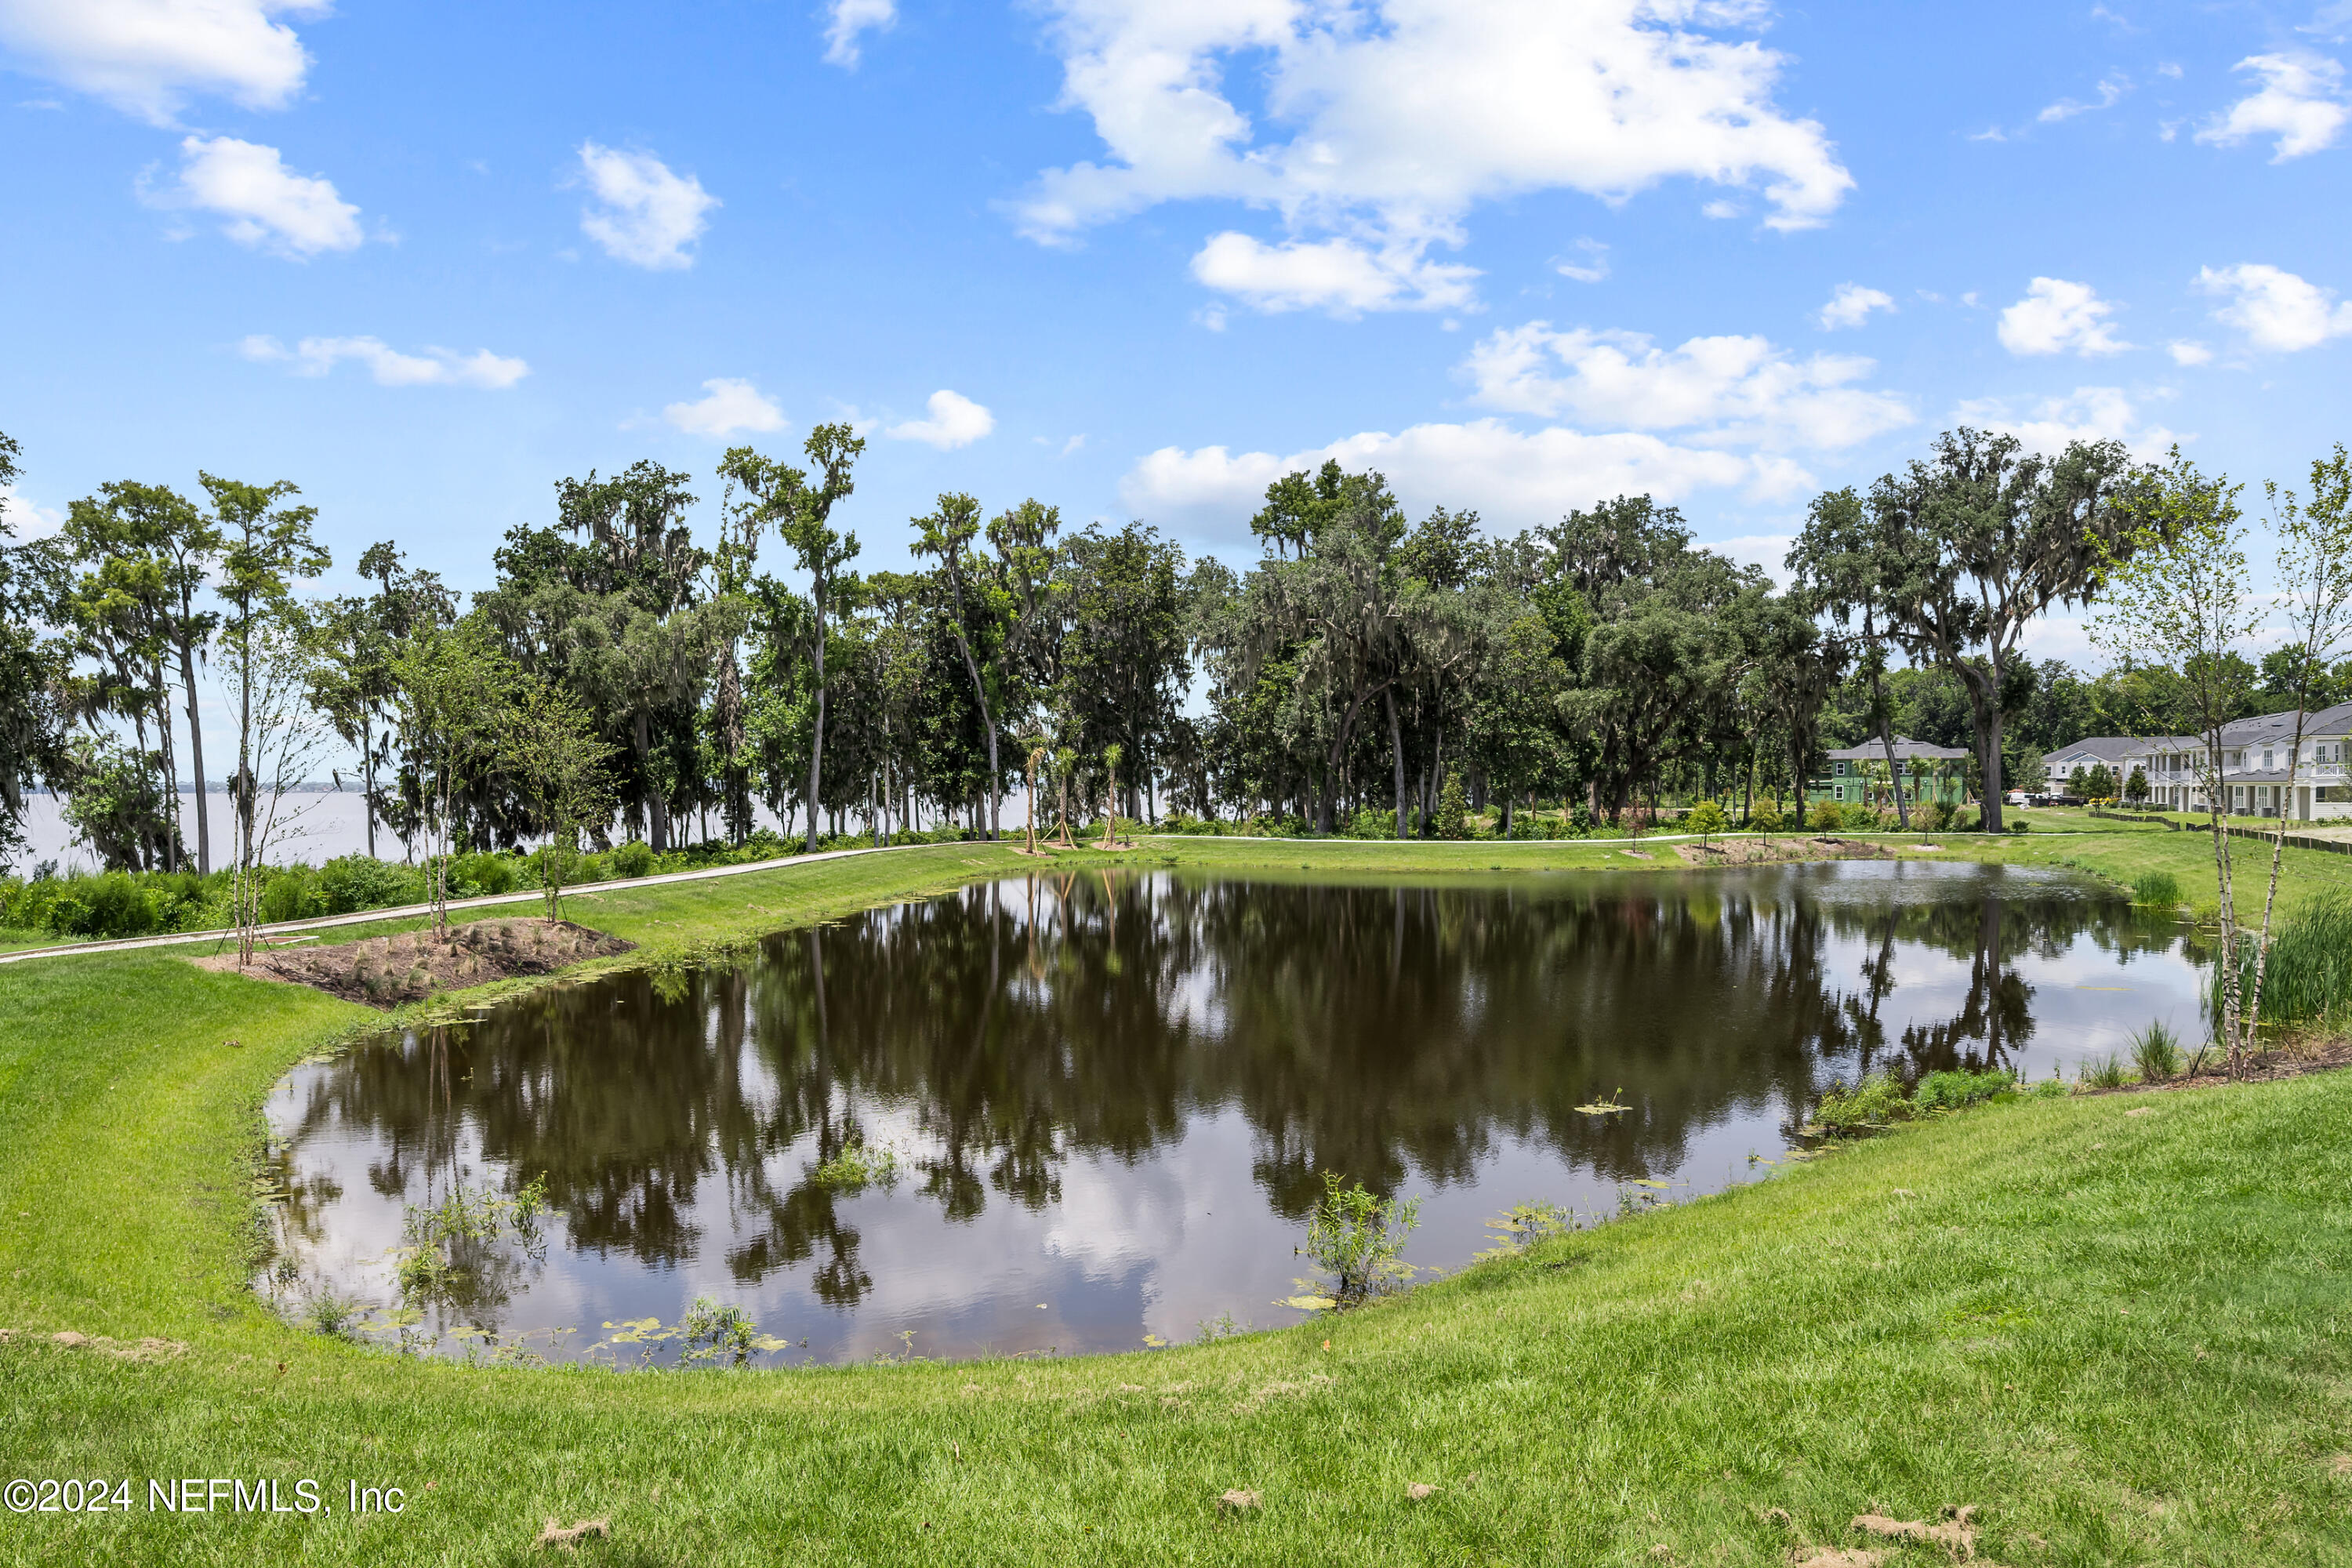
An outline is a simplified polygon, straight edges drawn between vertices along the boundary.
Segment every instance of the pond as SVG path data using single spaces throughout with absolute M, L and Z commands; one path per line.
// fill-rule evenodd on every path
M 1126 1350 L 1232 1326 L 1291 1323 L 1304 1226 L 1326 1171 L 1424 1203 L 1408 1260 L 1452 1268 L 1489 1244 L 1484 1222 L 1516 1202 L 1544 1199 L 1592 1215 L 1767 1177 L 1819 1088 L 1864 1069 L 2002 1066 L 2042 1079 L 2116 1050 L 2153 1018 L 2199 1038 L 2201 955 L 2182 926 L 2151 921 L 2079 880 L 2011 868 L 1849 861 L 1688 875 L 1562 873 L 1356 882 L 1134 871 L 1005 880 L 766 939 L 747 958 L 694 970 L 630 972 L 537 991 L 463 1022 L 401 1031 L 292 1072 L 269 1098 L 279 1246 L 260 1287 L 292 1314 L 363 1303 L 367 1331 L 425 1351 L 635 1363 L 647 1347 L 613 1342 L 611 1324 L 679 1318 L 698 1296 L 736 1307 L 788 1346 L 761 1363 Z M 491 1215 L 439 1252 L 457 1267 L 418 1269 L 416 1215 Z M 863 1149 L 889 1167 L 863 1187 L 841 1180 L 843 1151 Z M 532 1226 L 493 1201 L 541 1191 L 549 1212 Z M 1630 1109 L 1610 1115 L 1578 1110 L 1612 1095 Z

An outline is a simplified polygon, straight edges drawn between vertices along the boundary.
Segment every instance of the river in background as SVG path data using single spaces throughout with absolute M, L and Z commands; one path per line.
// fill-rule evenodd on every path
M 2012 867 L 1850 862 L 1675 875 L 1559 873 L 1355 882 L 1162 872 L 1042 877 L 997 882 L 767 939 L 743 962 L 556 985 L 465 1022 L 401 1031 L 290 1074 L 267 1105 L 285 1202 L 268 1290 L 293 1312 L 326 1295 L 393 1310 L 405 1206 L 542 1178 L 555 1211 L 537 1248 L 502 1244 L 415 1299 L 416 1336 L 446 1352 L 516 1343 L 562 1359 L 588 1354 L 624 1319 L 677 1320 L 698 1295 L 740 1305 L 797 1359 L 1118 1350 L 1193 1336 L 1203 1322 L 1289 1323 L 1305 1221 L 1327 1171 L 1425 1202 L 1410 1260 L 1453 1268 L 1487 1244 L 1484 1222 L 1514 1202 L 1544 1198 L 1590 1214 L 1759 1180 L 1822 1085 L 1874 1068 L 2004 1067 L 2042 1079 L 2115 1050 L 2152 1018 L 2198 1038 L 2201 961 L 2182 926 L 2152 921 L 2081 879 Z M 897 1183 L 850 1193 L 817 1181 L 814 1168 L 854 1142 L 895 1152 Z M 1579 1108 L 1619 1093 L 1629 1110 L 1600 1115 Z
M 367 837 L 363 796 L 357 791 L 292 791 L 285 797 L 280 817 L 292 816 L 266 858 L 271 865 L 318 864 L 341 856 L 366 852 Z M 26 795 L 24 823 L 28 847 L 18 854 L 16 873 L 28 876 L 43 861 L 55 860 L 60 871 L 97 870 L 99 862 L 87 845 L 72 843 L 72 830 L 60 815 L 58 796 L 45 794 Z M 226 792 L 214 791 L 207 797 L 215 868 L 226 866 L 232 818 Z M 401 839 L 378 822 L 376 853 L 384 859 L 399 862 L 408 857 Z M 193 860 L 195 843 L 195 795 L 183 790 L 180 798 L 184 837 Z M 753 803 L 755 824 L 781 830 L 777 818 L 762 805 Z M 703 831 L 698 819 L 679 823 L 680 833 L 698 838 Z M 714 815 L 709 831 L 721 831 Z

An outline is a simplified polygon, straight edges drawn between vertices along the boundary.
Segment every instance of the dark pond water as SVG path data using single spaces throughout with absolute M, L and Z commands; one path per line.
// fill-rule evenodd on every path
M 744 963 L 683 973 L 627 974 L 540 992 L 465 1023 L 403 1033 L 291 1073 L 268 1105 L 283 1184 L 280 1252 L 262 1285 L 293 1312 L 322 1299 L 365 1302 L 374 1326 L 444 1352 L 520 1345 L 557 1359 L 614 1356 L 607 1322 L 677 1319 L 698 1295 L 735 1305 L 793 1347 L 762 1361 L 1114 1350 L 1194 1337 L 1202 1322 L 1287 1323 L 1305 1219 L 1326 1170 L 1425 1202 L 1410 1259 L 1454 1267 L 1487 1244 L 1483 1222 L 1512 1203 L 1542 1198 L 1591 1213 L 1643 1193 L 1683 1196 L 1765 1176 L 1809 1095 L 1865 1067 L 2015 1066 L 2038 1078 L 2116 1049 L 2152 1018 L 2196 1037 L 2200 961 L 2177 925 L 2150 923 L 2075 881 L 2012 868 L 1860 862 L 1687 876 L 1557 874 L 1375 885 L 1143 874 L 1011 880 L 769 939 Z M 551 1213 L 532 1247 L 507 1234 L 463 1250 L 463 1269 L 403 1289 L 397 1268 L 407 1212 L 463 1191 L 509 1194 L 541 1177 Z M 853 1142 L 893 1152 L 898 1180 L 856 1192 L 817 1179 L 815 1168 Z M 1597 1116 L 1575 1109 L 1621 1089 L 1629 1112 Z

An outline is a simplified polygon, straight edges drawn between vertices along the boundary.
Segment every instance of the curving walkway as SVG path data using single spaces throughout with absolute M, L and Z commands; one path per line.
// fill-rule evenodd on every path
M 853 848 L 582 885 L 563 889 L 565 898 L 667 884 L 710 879 L 853 857 L 937 847 L 934 844 Z M 233 940 L 235 933 L 230 928 L 62 944 L 0 953 L 0 964 L 47 957 L 78 955 Z M 299 921 L 265 924 L 257 929 L 262 938 L 379 921 L 430 916 L 435 905 L 427 902 Z M 544 900 L 543 889 L 450 900 L 446 907 L 453 911 Z

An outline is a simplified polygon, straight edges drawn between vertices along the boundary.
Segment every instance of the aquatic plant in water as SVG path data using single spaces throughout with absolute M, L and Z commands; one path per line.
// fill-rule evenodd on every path
M 677 1323 L 669 1326 L 656 1317 L 604 1322 L 604 1327 L 616 1331 L 589 1352 L 625 1345 L 636 1347 L 637 1366 L 651 1369 L 667 1347 L 676 1346 L 677 1365 L 682 1367 L 745 1366 L 752 1355 L 786 1349 L 791 1342 L 760 1332 L 756 1322 L 738 1305 L 719 1302 L 707 1295 L 698 1296 Z
M 853 1192 L 869 1185 L 892 1186 L 898 1177 L 898 1162 L 893 1150 L 887 1146 L 869 1145 L 855 1138 L 833 1156 L 815 1166 L 810 1175 L 818 1184 Z
M 1359 1183 L 1343 1187 L 1338 1173 L 1325 1173 L 1325 1194 L 1310 1217 L 1307 1239 L 1302 1250 L 1335 1279 L 1324 1293 L 1311 1294 L 1321 1282 L 1307 1279 L 1298 1281 L 1301 1292 L 1283 1303 L 1296 1307 L 1333 1310 L 1354 1306 L 1406 1282 L 1416 1270 L 1400 1258 L 1407 1238 L 1417 1225 L 1422 1200 L 1381 1199 Z

